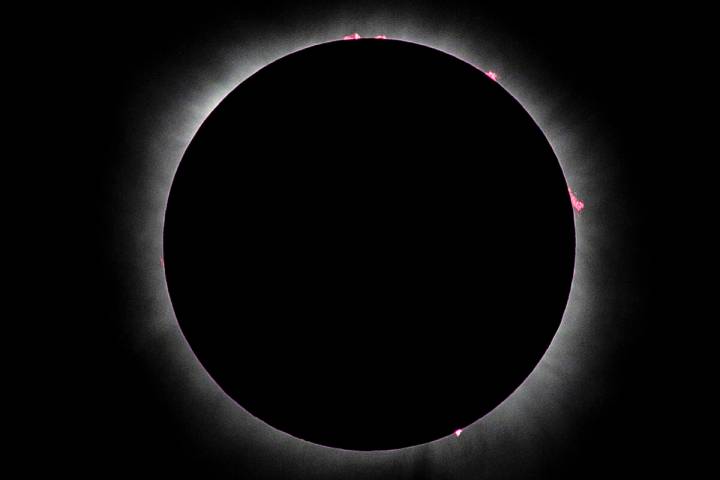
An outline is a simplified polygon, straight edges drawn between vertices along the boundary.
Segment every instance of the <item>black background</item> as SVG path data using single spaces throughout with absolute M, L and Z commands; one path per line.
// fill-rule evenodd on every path
M 213 465 L 196 456 L 176 419 L 165 412 L 163 397 L 153 393 L 153 382 L 140 359 L 133 358 L 125 343 L 127 336 L 117 314 L 125 299 L 109 269 L 114 222 L 103 199 L 112 188 L 108 173 L 123 162 L 118 156 L 130 94 L 141 85 L 148 69 L 201 40 L 205 30 L 229 27 L 229 10 L 260 23 L 281 17 L 290 8 L 268 1 L 231 6 L 123 5 L 70 9 L 46 14 L 63 14 L 63 23 L 47 30 L 49 66 L 57 79 L 52 94 L 61 99 L 48 118 L 72 124 L 55 146 L 65 160 L 64 172 L 75 182 L 65 194 L 71 203 L 53 214 L 66 220 L 56 222 L 70 261 L 59 268 L 58 282 L 72 282 L 73 288 L 58 304 L 69 306 L 62 322 L 62 361 L 51 361 L 44 374 L 43 405 L 50 405 L 44 436 L 32 440 L 52 469 L 73 471 L 78 478 L 123 478 L 127 476 L 171 478 L 213 478 Z M 660 204 L 657 171 L 669 161 L 662 137 L 672 130 L 668 121 L 672 73 L 660 61 L 670 50 L 667 32 L 673 12 L 603 2 L 579 5 L 479 5 L 444 2 L 440 7 L 459 15 L 491 17 L 501 29 L 537 54 L 537 59 L 567 81 L 567 88 L 606 129 L 618 151 L 617 160 L 627 182 L 620 189 L 634 209 L 635 251 L 631 252 L 633 268 L 643 273 L 653 264 L 656 239 L 650 225 L 659 217 Z M 601 412 L 581 425 L 582 439 L 545 471 L 546 478 L 646 477 L 673 470 L 681 452 L 678 417 L 670 409 L 683 394 L 676 385 L 678 374 L 663 345 L 670 310 L 656 309 L 658 300 L 646 274 L 642 273 L 636 286 L 638 305 L 627 320 L 633 324 L 630 345 L 612 371 L 618 392 Z M 63 214 L 69 210 L 81 213 L 76 224 Z M 300 10 L 322 8 L 321 3 L 313 2 Z M 672 275 L 669 266 L 659 280 Z

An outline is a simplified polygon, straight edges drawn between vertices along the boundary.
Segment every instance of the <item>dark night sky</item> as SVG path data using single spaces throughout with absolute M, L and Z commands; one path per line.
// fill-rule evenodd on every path
M 82 185 L 73 196 L 74 205 L 88 206 L 87 240 L 73 246 L 91 257 L 86 267 L 67 274 L 78 279 L 76 291 L 85 292 L 73 332 L 64 373 L 51 390 L 63 398 L 54 401 L 62 417 L 48 443 L 53 465 L 74 470 L 76 478 L 226 478 L 227 469 L 195 450 L 186 426 L 165 409 L 166 398 L 152 387 L 156 380 L 126 342 L 131 335 L 118 312 L 128 309 L 127 296 L 111 266 L 117 263 L 112 238 L 117 229 L 107 199 L 114 187 L 112 172 L 124 164 L 119 152 L 128 150 L 127 135 L 134 127 L 127 124 L 131 98 L 142 90 L 157 66 L 171 65 L 206 38 L 205 32 L 231 31 L 240 17 L 249 24 L 277 23 L 299 11 L 312 18 L 311 12 L 337 8 L 337 4 L 314 2 L 288 7 L 275 2 L 248 2 L 232 6 L 203 3 L 194 6 L 123 4 L 62 12 L 73 20 L 56 35 L 64 40 L 62 49 L 73 53 L 64 67 L 79 74 L 65 76 L 84 99 L 66 107 L 78 116 L 74 129 L 88 155 L 77 159 L 73 175 Z M 667 126 L 657 121 L 657 103 L 669 75 L 658 63 L 666 41 L 658 32 L 668 13 L 624 6 L 621 2 L 579 3 L 571 7 L 535 2 L 530 5 L 442 2 L 422 2 L 455 18 L 485 18 L 542 64 L 562 78 L 569 97 L 577 97 L 583 112 L 601 124 L 616 153 L 613 158 L 623 170 L 623 184 L 617 186 L 633 214 L 632 249 L 627 254 L 635 274 L 636 303 L 626 310 L 631 327 L 622 356 L 613 363 L 614 394 L 578 427 L 582 438 L 533 478 L 645 478 L 667 470 L 680 454 L 673 436 L 677 421 L 668 417 L 668 408 L 679 394 L 672 384 L 676 368 L 660 354 L 666 324 L 651 302 L 654 287 L 647 283 L 654 251 L 651 225 L 658 215 L 646 210 L 648 199 L 657 194 L 655 176 L 663 150 L 653 144 Z M 266 477 L 248 467 L 238 478 Z M 422 467 L 418 467 L 417 478 L 424 478 Z

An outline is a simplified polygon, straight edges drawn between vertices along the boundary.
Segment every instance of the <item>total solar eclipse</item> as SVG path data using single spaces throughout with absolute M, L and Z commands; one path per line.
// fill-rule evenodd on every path
M 548 141 L 527 112 L 503 87 L 473 66 L 441 51 L 407 42 L 370 39 L 325 43 L 296 52 L 267 65 L 234 89 L 206 119 L 185 152 L 171 187 L 164 227 L 165 272 L 176 319 L 195 354 L 216 383 L 244 409 L 274 427 L 302 439 L 328 446 L 357 450 L 395 449 L 435 440 L 472 423 L 496 407 L 523 382 L 540 360 L 560 324 L 572 281 L 575 241 L 572 209 L 563 172 Z

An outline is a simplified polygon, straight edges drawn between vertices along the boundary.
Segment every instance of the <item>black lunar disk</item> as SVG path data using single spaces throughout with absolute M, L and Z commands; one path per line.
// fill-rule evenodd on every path
M 437 50 L 407 42 L 368 39 L 319 45 L 291 54 L 261 69 L 230 93 L 204 122 L 183 157 L 172 186 L 165 219 L 164 252 L 168 287 L 179 324 L 196 356 L 221 388 L 246 410 L 276 428 L 303 439 L 328 446 L 362 450 L 399 448 L 438 439 L 470 424 L 497 406 L 522 383 L 539 361 L 558 328 L 568 297 L 574 262 L 573 215 L 562 170 L 546 138 L 521 105 L 500 86 L 475 67 Z

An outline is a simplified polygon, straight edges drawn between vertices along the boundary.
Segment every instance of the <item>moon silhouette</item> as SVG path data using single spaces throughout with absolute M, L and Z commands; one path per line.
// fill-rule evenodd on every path
M 354 450 L 387 450 L 419 444 L 450 435 L 487 414 L 517 388 L 536 366 L 557 330 L 567 302 L 573 272 L 575 240 L 573 213 L 563 172 L 545 136 L 527 112 L 505 89 L 479 69 L 444 52 L 412 43 L 390 40 L 365 39 L 321 44 L 290 54 L 264 67 L 234 89 L 206 119 L 183 156 L 171 188 L 164 224 L 164 263 L 169 292 L 180 327 L 198 359 L 218 385 L 243 408 L 275 428 L 316 444 Z

